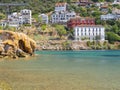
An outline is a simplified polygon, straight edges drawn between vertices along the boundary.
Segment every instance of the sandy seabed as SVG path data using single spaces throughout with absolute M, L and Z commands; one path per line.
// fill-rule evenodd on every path
M 120 88 L 120 87 L 119 83 L 113 81 L 112 80 L 113 84 L 111 84 L 111 80 L 107 79 L 108 78 L 101 80 L 95 77 L 89 76 L 88 75 L 84 73 L 80 75 L 79 73 L 73 74 L 75 73 L 63 72 L 52 72 L 45 70 L 39 72 L 31 70 L 27 71 L 27 70 L 22 71 L 18 70 L 14 70 L 6 68 L 2 69 L 0 69 L 0 82 L 1 88 L 9 88 L 4 90 L 119 90 Z

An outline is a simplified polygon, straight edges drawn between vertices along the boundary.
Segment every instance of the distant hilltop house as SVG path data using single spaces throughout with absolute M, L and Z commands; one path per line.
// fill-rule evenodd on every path
M 120 15 L 120 9 L 114 8 L 113 7 L 112 13 L 115 14 Z
M 56 3 L 55 5 L 55 9 L 51 16 L 51 23 L 62 23 L 60 24 L 65 23 L 69 20 L 74 17 L 76 17 L 76 13 L 73 11 L 68 11 L 67 8 L 67 3 Z
M 119 19 L 120 21 L 120 9 L 114 8 L 112 11 L 112 13 L 116 15 L 118 21 Z
M 25 9 L 24 9 L 20 11 L 20 13 L 15 12 L 9 15 L 8 16 L 8 20 L 2 21 L 1 22 L 1 26 L 6 26 L 6 25 L 14 27 L 18 27 L 24 24 L 30 24 L 31 26 L 32 22 L 32 14 L 31 10 Z
M 102 12 L 107 13 L 109 10 L 107 5 L 101 5 L 100 10 Z
M 56 3 L 55 6 L 55 12 L 67 11 L 67 3 Z
M 94 3 L 90 0 L 71 0 L 71 4 L 72 3 L 76 5 L 83 6 L 90 6 Z
M 43 23 L 48 24 L 49 18 L 47 17 L 49 16 L 45 14 L 41 14 L 38 16 L 42 24 Z
M 115 8 L 113 9 L 111 14 L 109 13 L 110 14 L 102 15 L 100 16 L 101 20 L 119 20 L 120 18 L 120 10 Z
M 32 11 L 27 9 L 23 9 L 25 10 L 21 10 L 20 13 L 22 16 L 23 20 L 23 24 L 30 24 L 31 26 L 32 22 Z
M 21 14 L 20 16 L 20 13 L 15 12 L 10 15 L 8 15 L 8 25 L 13 27 L 17 27 L 23 24 L 23 19 Z
M 114 0 L 113 4 L 120 4 L 120 0 Z
M 0 26 L 5 27 L 7 24 L 7 20 L 0 20 Z
M 60 11 L 62 12 L 57 12 L 53 13 L 51 17 L 52 23 L 65 23 L 72 18 L 76 16 L 76 14 L 73 10 L 73 12 L 64 11 L 66 12 L 64 12 Z
M 79 5 L 82 6 L 90 6 L 94 3 L 90 0 L 79 0 Z
M 100 19 L 101 17 L 101 20 L 115 20 L 117 18 L 115 14 L 107 14 L 105 15 L 101 15 Z
M 68 28 L 73 28 L 74 32 L 74 37 L 75 41 L 88 40 L 92 41 L 93 40 L 97 40 L 104 41 L 105 39 L 105 28 L 103 26 L 99 25 L 95 25 L 95 19 L 91 18 L 74 18 L 70 19 L 67 23 Z

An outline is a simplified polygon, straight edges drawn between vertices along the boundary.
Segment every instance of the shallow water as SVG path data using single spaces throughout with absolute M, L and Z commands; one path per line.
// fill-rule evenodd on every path
M 38 56 L 25 59 L 15 60 L 1 60 L 0 63 L 0 81 L 4 81 L 10 85 L 12 89 L 13 90 L 120 90 L 120 51 L 38 51 L 40 52 L 35 52 L 39 55 Z

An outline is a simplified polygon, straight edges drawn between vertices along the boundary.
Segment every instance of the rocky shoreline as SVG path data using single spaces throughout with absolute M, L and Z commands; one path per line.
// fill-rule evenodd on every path
M 62 50 L 93 50 L 89 45 L 88 47 L 87 42 L 84 42 L 80 41 L 82 42 L 67 40 L 51 40 L 47 41 L 41 41 L 37 42 L 37 47 L 36 48 L 38 49 L 35 49 L 39 51 L 40 50 L 59 50 L 57 51 Z
M 34 53 L 36 46 L 36 42 L 30 38 L 26 35 L 22 33 L 15 32 L 4 30 L 0 30 L 0 58 L 12 58 L 25 57 L 29 56 L 34 55 Z
M 45 41 L 37 41 L 36 40 L 37 44 L 36 50 L 40 51 L 43 50 L 54 50 L 58 51 L 63 50 L 119 50 L 119 47 L 120 43 L 118 42 L 114 43 L 116 44 L 111 44 L 107 42 L 109 41 L 81 41 L 67 40 L 47 40 Z

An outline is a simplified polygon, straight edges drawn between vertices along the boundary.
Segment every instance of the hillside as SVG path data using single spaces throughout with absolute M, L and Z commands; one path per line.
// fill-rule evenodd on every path
M 40 13 L 44 13 L 52 11 L 54 8 L 54 4 L 57 2 L 68 2 L 69 3 L 77 0 L 0 0 L 0 3 L 9 3 L 13 2 L 16 3 L 14 2 L 19 3 L 28 3 L 28 6 L 14 7 L 10 7 L 10 11 L 12 12 L 17 11 L 23 8 L 27 8 L 32 10 L 33 14 Z M 6 11 L 5 7 L 1 7 L 0 5 L 0 12 L 4 12 L 5 14 L 5 9 Z M 105 1 L 103 0 L 91 0 L 95 2 L 98 1 Z M 105 0 L 108 1 L 114 1 L 112 0 Z
M 27 8 L 32 10 L 33 14 L 40 13 L 44 13 L 52 11 L 54 9 L 54 5 L 55 3 L 61 1 L 59 0 L 0 0 L 0 3 L 12 3 L 10 2 L 19 3 L 27 3 L 28 5 L 28 6 L 14 7 L 10 7 L 10 11 L 12 12 L 17 11 L 24 8 Z M 5 14 L 5 9 L 6 11 L 5 7 L 0 6 L 0 12 L 4 12 Z M 70 1 L 68 0 L 62 0 L 66 2 L 66 1 Z

